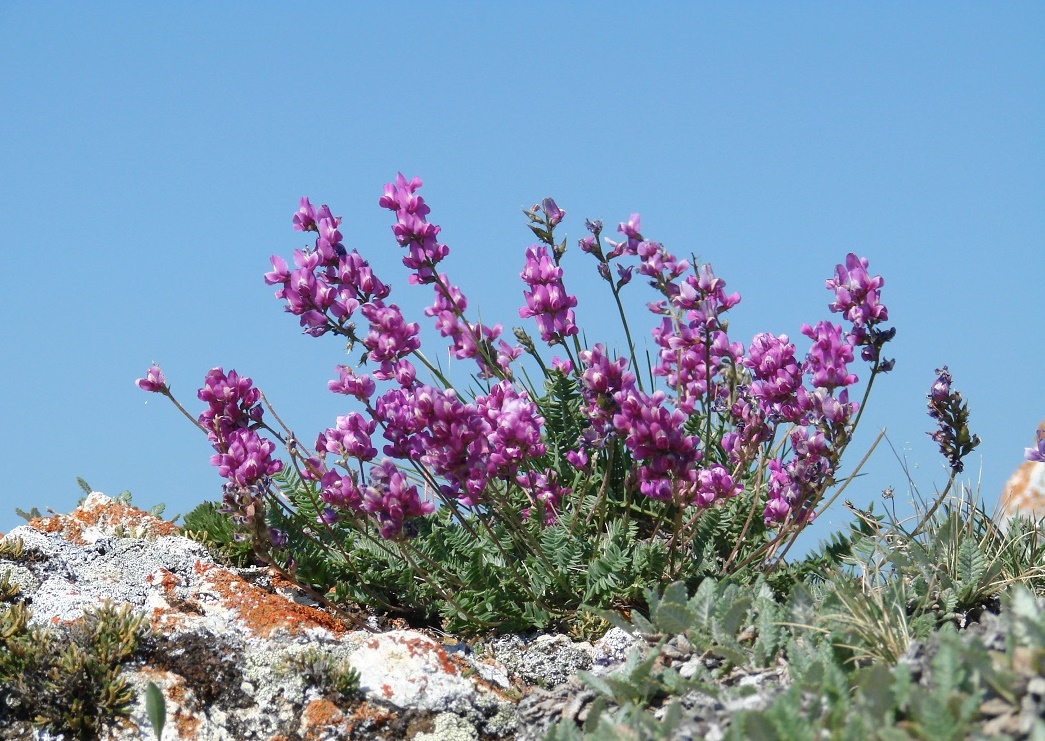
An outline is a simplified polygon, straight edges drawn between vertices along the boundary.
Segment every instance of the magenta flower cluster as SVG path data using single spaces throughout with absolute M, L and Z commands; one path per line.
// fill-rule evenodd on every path
M 475 361 L 481 390 L 465 400 L 421 353 L 421 329 L 388 300 L 391 292 L 356 251 L 345 248 L 341 218 L 303 198 L 292 220 L 295 230 L 316 233 L 314 246 L 294 251 L 292 268 L 277 255 L 265 279 L 308 335 L 337 334 L 362 347 L 363 372 L 341 365 L 328 389 L 356 401 L 360 409 L 342 414 L 316 439 L 314 455 L 304 454 L 301 474 L 318 484 L 325 522 L 369 517 L 383 538 L 400 537 L 409 520 L 434 511 L 433 496 L 455 506 L 489 508 L 491 493 L 517 487 L 543 522 L 554 522 L 573 496 L 563 461 L 576 471 L 604 460 L 613 445 L 627 456 L 627 485 L 650 499 L 704 508 L 742 493 L 746 484 L 758 485 L 766 525 L 806 520 L 834 474 L 858 410 L 848 391 L 859 379 L 850 369 L 856 347 L 877 373 L 893 367 L 879 352 L 895 331 L 880 326 L 889 316 L 881 300 L 882 277 L 869 274 L 867 261 L 850 253 L 826 286 L 835 293 L 830 309 L 843 315 L 847 328 L 824 321 L 800 327 L 811 346 L 802 357 L 787 335 L 757 334 L 747 348 L 729 337 L 727 315 L 741 300 L 707 264 L 692 266 L 642 235 L 638 213 L 616 227 L 622 241 L 604 240 L 602 221 L 589 221 L 579 249 L 596 260 L 598 273 L 618 296 L 637 272 L 659 296 L 646 305 L 657 321 L 650 335 L 657 350 L 648 381 L 662 387 L 646 390 L 635 374 L 636 354 L 615 358 L 602 344 L 580 347 L 576 297 L 566 291 L 561 263 L 566 244 L 553 238 L 566 213 L 550 197 L 526 212 L 539 241 L 524 252 L 521 319 L 533 319 L 544 344 L 561 347 L 567 359 L 553 358 L 550 370 L 575 381 L 583 402 L 578 439 L 551 447 L 537 401 L 515 383 L 515 366 L 525 349 L 546 369 L 529 335 L 518 329 L 519 347 L 501 340 L 502 327 L 468 320 L 468 300 L 441 267 L 450 253 L 420 191 L 421 179 L 399 176 L 382 193 L 378 204 L 396 215 L 392 229 L 413 285 L 432 285 L 434 302 L 424 310 L 454 359 Z M 272 443 L 256 434 L 262 426 L 260 394 L 247 378 L 213 369 L 198 395 L 208 406 L 198 420 L 218 450 L 213 460 L 222 475 L 240 487 L 256 486 L 281 468 Z M 161 372 L 154 365 L 138 384 L 144 390 L 169 393 Z M 781 435 L 788 437 L 787 455 L 764 459 Z M 418 370 L 428 370 L 439 383 L 430 386 L 418 380 Z
M 283 465 L 281 460 L 272 457 L 275 450 L 275 444 L 259 435 L 257 430 L 262 424 L 263 411 L 260 402 L 260 392 L 248 377 L 240 376 L 234 369 L 227 374 L 219 367 L 211 370 L 206 376 L 204 385 L 198 392 L 198 398 L 207 404 L 207 408 L 200 414 L 198 422 L 203 427 L 217 452 L 211 458 L 211 462 L 230 483 L 242 488 L 254 487 L 265 478 L 281 470 Z
M 520 275 L 530 290 L 524 291 L 525 306 L 518 311 L 521 318 L 535 318 L 542 340 L 548 344 L 563 343 L 565 337 L 573 337 L 578 331 L 573 310 L 577 305 L 576 296 L 568 295 L 562 282 L 563 269 L 554 263 L 545 246 L 534 245 L 527 250 L 525 267 Z

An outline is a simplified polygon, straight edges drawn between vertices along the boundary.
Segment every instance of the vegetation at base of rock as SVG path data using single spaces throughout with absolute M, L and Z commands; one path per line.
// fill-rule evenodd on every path
M 983 509 L 964 496 L 938 504 L 917 534 L 896 521 L 864 511 L 854 526 L 849 551 L 840 564 L 794 585 L 786 595 L 772 590 L 765 579 L 747 584 L 707 579 L 692 594 L 679 582 L 648 596 L 649 618 L 634 613 L 629 621 L 614 613 L 598 613 L 653 646 L 645 657 L 636 649 L 623 666 L 609 675 L 579 674 L 598 696 L 581 724 L 562 720 L 548 732 L 547 739 L 668 739 L 693 730 L 686 696 L 739 697 L 735 681 L 725 681 L 739 670 L 753 674 L 776 665 L 786 666 L 786 677 L 764 709 L 737 712 L 727 727 L 728 739 L 927 739 L 938 740 L 996 736 L 999 729 L 1026 728 L 1006 738 L 1043 737 L 1045 721 L 1021 716 L 1030 680 L 1045 671 L 1045 624 L 1042 544 L 1045 533 L 1040 522 L 1020 518 L 1002 533 Z M 968 630 L 987 611 L 999 612 L 1007 627 L 1003 646 L 989 645 Z M 682 643 L 690 660 L 683 675 L 670 657 Z
M 252 564 L 255 560 L 254 548 L 250 542 L 237 537 L 237 529 L 226 515 L 220 512 L 220 505 L 213 502 L 203 502 L 183 517 L 182 534 L 206 546 L 219 562 L 241 568 Z
M 279 670 L 284 673 L 291 673 L 302 678 L 306 685 L 315 687 L 325 694 L 333 694 L 342 699 L 351 699 L 359 693 L 359 673 L 345 660 L 338 660 L 329 653 L 315 648 L 310 648 L 301 653 L 288 657 Z
M 121 666 L 128 661 L 148 632 L 145 617 L 131 613 L 129 606 L 118 608 L 108 605 L 85 613 L 81 620 L 59 629 L 47 629 L 30 624 L 31 611 L 24 602 L 0 606 L 0 720 L 29 722 L 36 727 L 78 739 L 93 739 L 128 713 L 135 696 L 121 674 Z

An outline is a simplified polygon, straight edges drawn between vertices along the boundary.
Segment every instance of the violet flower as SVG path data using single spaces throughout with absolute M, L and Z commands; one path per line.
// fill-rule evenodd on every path
M 409 518 L 418 517 L 432 513 L 435 509 L 433 501 L 420 501 L 417 489 L 395 465 L 392 461 L 386 459 L 379 464 L 372 466 L 369 472 L 370 483 L 363 490 L 363 496 L 360 509 L 375 516 L 379 524 L 379 531 L 382 537 L 388 539 L 399 536 L 403 529 L 404 522 Z
M 217 467 L 220 476 L 241 487 L 248 487 L 256 484 L 264 478 L 282 470 L 283 465 L 281 460 L 271 458 L 276 446 L 270 441 L 262 438 L 253 430 L 240 428 L 230 431 L 220 444 L 219 452 L 211 457 L 211 464 Z
M 895 336 L 895 328 L 881 329 L 877 326 L 888 320 L 888 309 L 880 302 L 880 290 L 885 281 L 881 276 L 869 276 L 867 259 L 859 257 L 853 253 L 848 253 L 845 264 L 836 265 L 835 277 L 826 280 L 826 287 L 835 292 L 835 301 L 829 305 L 830 311 L 840 313 L 854 325 L 848 337 L 851 345 L 862 348 L 861 356 L 866 362 L 877 363 L 878 372 L 888 372 L 895 366 L 895 359 L 881 360 L 881 348 Z
M 207 432 L 212 443 L 219 444 L 228 437 L 232 431 L 260 425 L 263 411 L 260 402 L 260 391 L 254 387 L 250 378 L 241 376 L 233 369 L 226 375 L 220 366 L 208 372 L 204 385 L 198 392 L 198 398 L 208 404 L 208 408 L 199 416 L 198 421 Z
M 540 473 L 532 471 L 521 473 L 516 476 L 516 482 L 526 493 L 530 499 L 543 515 L 543 521 L 545 525 L 554 524 L 561 508 L 562 500 L 572 492 L 571 488 L 560 485 L 557 472 L 551 469 L 546 469 Z M 525 519 L 532 514 L 531 509 L 527 507 L 522 513 Z
M 368 375 L 357 375 L 349 367 L 341 365 L 337 367 L 339 378 L 328 382 L 328 389 L 332 392 L 351 396 L 366 404 L 375 391 L 376 386 L 372 378 Z
M 420 348 L 419 327 L 416 323 L 406 323 L 399 306 L 394 304 L 386 305 L 379 299 L 362 305 L 359 312 L 370 322 L 369 332 L 361 341 L 367 351 L 369 360 L 380 364 L 380 368 L 372 374 L 379 380 L 389 380 L 395 376 L 398 364 L 413 352 Z
M 535 317 L 543 341 L 549 344 L 563 343 L 565 337 L 577 335 L 578 330 L 572 308 L 578 306 L 576 297 L 568 294 L 562 282 L 563 269 L 554 263 L 545 246 L 532 245 L 526 252 L 526 263 L 520 276 L 531 290 L 523 292 L 527 305 L 518 311 L 521 318 Z
M 803 386 L 803 372 L 795 358 L 795 347 L 786 335 L 774 336 L 767 333 L 760 333 L 754 337 L 743 363 L 751 370 L 754 381 L 751 386 L 751 394 L 768 414 L 790 422 L 801 423 L 808 409 L 808 399 Z
M 437 240 L 440 227 L 427 221 L 425 217 L 431 212 L 423 198 L 415 193 L 422 185 L 421 179 L 416 177 L 408 181 L 400 172 L 395 182 L 386 184 L 383 195 L 379 200 L 380 206 L 396 213 L 397 223 L 392 227 L 397 243 L 407 248 L 408 254 L 403 259 L 403 264 L 414 272 L 409 279 L 410 284 L 424 284 L 436 282 L 436 265 L 449 254 L 449 248 Z
M 700 470 L 697 474 L 697 482 L 689 488 L 692 493 L 692 503 L 699 507 L 709 507 L 719 500 L 738 496 L 743 490 L 743 486 L 735 482 L 725 467 L 716 464 L 707 469 Z
M 154 363 L 148 370 L 144 378 L 140 378 L 135 381 L 136 385 L 142 390 L 150 392 L 166 392 L 167 386 L 164 375 L 159 366 Z
M 611 361 L 603 344 L 597 343 L 589 350 L 582 350 L 577 358 L 584 368 L 581 377 L 581 393 L 587 405 L 586 414 L 595 425 L 601 427 L 610 423 L 614 414 L 620 409 L 618 394 L 630 392 L 636 388 L 636 380 L 634 374 L 628 370 L 628 362 L 626 358 L 621 357 Z
M 674 495 L 674 482 L 695 480 L 694 464 L 703 456 L 698 450 L 699 438 L 685 433 L 684 425 L 688 416 L 678 408 L 670 412 L 664 405 L 667 396 L 659 390 L 650 396 L 632 388 L 629 392 L 617 394 L 621 410 L 613 416 L 613 425 L 617 432 L 625 438 L 625 444 L 635 458 L 641 462 L 638 472 L 641 493 L 654 499 L 667 500 Z
M 509 381 L 502 381 L 492 387 L 489 395 L 477 397 L 476 406 L 478 413 L 487 420 L 493 430 L 490 440 L 490 452 L 488 460 L 488 475 L 504 478 L 514 476 L 520 465 L 527 461 L 546 455 L 546 447 L 542 440 L 542 429 L 544 422 L 536 406 L 525 392 L 519 393 Z
M 848 372 L 847 364 L 853 361 L 852 345 L 842 339 L 842 328 L 825 321 L 821 321 L 814 327 L 804 323 L 801 329 L 802 333 L 813 340 L 813 344 L 807 354 L 804 370 L 811 374 L 812 385 L 817 388 L 832 389 L 842 386 L 848 386 L 857 382 L 859 377 Z
M 1037 431 L 1036 446 L 1032 447 L 1026 448 L 1025 453 L 1025 459 L 1029 461 L 1036 462 L 1045 463 L 1045 426 Z
M 331 470 L 324 473 L 321 479 L 320 499 L 330 506 L 332 514 L 339 510 L 358 510 L 362 502 L 362 494 L 354 478 L 350 476 L 342 475 L 335 471 Z M 331 522 L 334 518 L 324 518 L 324 521 Z
M 332 453 L 344 461 L 350 458 L 362 461 L 370 461 L 377 455 L 377 451 L 371 444 L 371 436 L 377 427 L 377 420 L 372 418 L 367 419 L 357 412 L 352 412 L 347 415 L 337 417 L 335 427 L 326 430 L 318 436 L 315 448 L 321 460 L 328 453 Z

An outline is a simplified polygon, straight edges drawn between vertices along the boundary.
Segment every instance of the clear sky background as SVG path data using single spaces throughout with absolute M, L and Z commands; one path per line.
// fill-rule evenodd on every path
M 451 251 L 446 268 L 487 322 L 520 325 L 522 255 L 532 241 L 518 210 L 551 194 L 567 212 L 567 286 L 580 295 L 579 320 L 591 339 L 620 340 L 614 316 L 589 258 L 574 248 L 587 216 L 615 224 L 641 212 L 644 234 L 679 254 L 698 253 L 744 298 L 732 313 L 732 336 L 746 345 L 759 330 L 789 334 L 805 350 L 799 326 L 829 317 L 824 281 L 849 250 L 862 254 L 887 281 L 883 297 L 899 334 L 887 353 L 898 359 L 895 372 L 880 379 L 846 463 L 849 470 L 883 426 L 925 495 L 947 480 L 924 406 L 935 368 L 948 363 L 984 443 L 968 462 L 966 481 L 991 505 L 1045 416 L 1045 290 L 1045 4 L 663 3 L 640 10 L 615 3 L 435 4 L 70 4 L 0 2 L 0 237 L 6 271 L 0 394 L 2 420 L 0 532 L 21 524 L 14 507 L 69 511 L 80 497 L 77 475 L 107 494 L 129 489 L 143 508 L 165 501 L 170 517 L 221 493 L 206 440 L 164 400 L 132 385 L 156 360 L 181 400 L 198 413 L 195 392 L 208 369 L 220 365 L 251 376 L 306 443 L 351 407 L 325 389 L 345 353 L 336 338 L 306 338 L 261 280 L 271 254 L 288 255 L 307 241 L 289 221 L 303 194 L 343 215 L 346 244 L 361 250 L 432 345 L 431 323 L 419 314 L 431 292 L 409 286 L 379 195 L 398 171 L 425 179 L 424 195 Z M 864 507 L 890 485 L 907 498 L 904 469 L 885 444 L 847 496 Z M 642 288 L 632 292 L 634 326 L 649 335 Z M 847 520 L 841 507 L 819 529 Z

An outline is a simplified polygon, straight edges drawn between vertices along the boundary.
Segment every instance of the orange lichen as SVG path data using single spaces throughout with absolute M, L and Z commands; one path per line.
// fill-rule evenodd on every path
M 1025 461 L 1016 470 L 1004 486 L 999 505 L 999 520 L 1003 523 L 1018 514 L 1039 518 L 1045 516 L 1045 463 L 1029 461 Z M 1039 427 L 1039 432 L 1045 432 L 1045 421 Z
M 348 720 L 346 730 L 350 735 L 354 729 L 356 724 L 367 722 L 377 727 L 384 725 L 395 719 L 396 715 L 387 710 L 372 706 L 368 703 L 364 701 L 355 709 L 352 715 Z
M 239 618 L 254 634 L 267 638 L 277 631 L 282 629 L 294 635 L 311 628 L 322 628 L 336 635 L 345 633 L 345 625 L 341 620 L 317 608 L 300 604 L 279 595 L 271 593 L 247 582 L 241 577 L 215 565 L 199 563 L 195 567 L 227 606 L 236 610 Z
M 309 703 L 304 709 L 302 714 L 303 726 L 302 730 L 306 739 L 311 739 L 325 737 L 331 728 L 336 728 L 345 722 L 344 714 L 334 703 L 324 697 Z
M 153 516 L 139 509 L 98 496 L 92 495 L 70 514 L 35 518 L 28 523 L 30 527 L 46 533 L 60 533 L 64 539 L 79 545 L 85 545 L 87 541 L 84 536 L 87 530 L 94 528 L 107 535 L 112 535 L 121 529 L 138 537 L 156 537 L 179 534 L 178 526 Z

